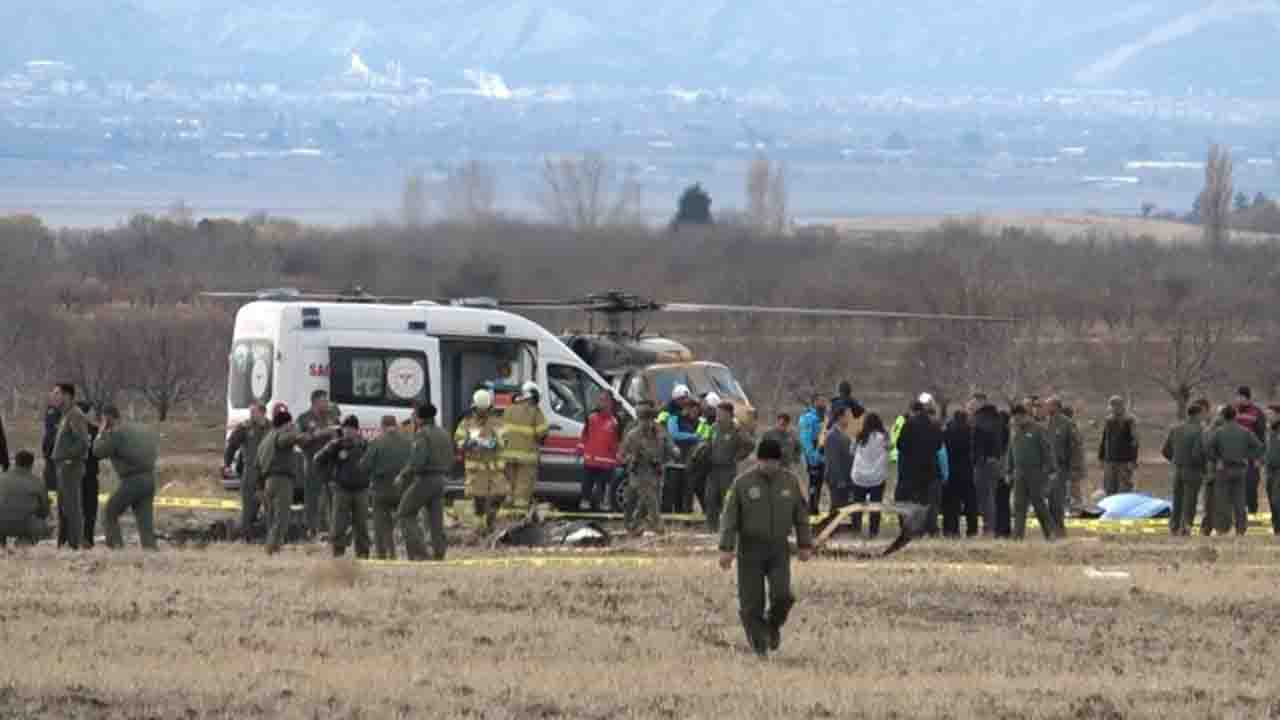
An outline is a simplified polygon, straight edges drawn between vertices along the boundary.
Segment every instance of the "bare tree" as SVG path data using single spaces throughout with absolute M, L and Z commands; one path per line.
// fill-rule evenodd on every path
M 496 207 L 497 179 L 492 167 L 480 161 L 473 160 L 452 170 L 445 181 L 445 213 L 451 219 L 471 223 L 494 217 Z
M 1230 241 L 1230 216 L 1232 208 L 1233 190 L 1233 162 L 1229 150 L 1215 143 L 1210 147 L 1205 167 L 1205 185 L 1199 197 L 1198 206 L 1203 224 L 1205 245 L 1215 250 L 1222 250 Z
M 220 355 L 221 335 L 216 317 L 167 317 L 153 312 L 132 316 L 124 326 L 131 352 L 128 386 L 152 407 L 161 423 L 166 421 L 174 408 L 182 403 L 200 399 L 208 389 L 220 379 L 218 359 Z
M 69 322 L 61 336 L 50 339 L 55 344 L 50 356 L 55 358 L 56 376 L 72 382 L 79 388 L 80 398 L 100 407 L 105 404 L 114 403 L 127 387 L 128 379 L 136 370 L 131 363 L 132 349 L 124 331 L 124 322 L 110 317 L 100 317 L 86 320 L 80 319 Z
M 428 210 L 428 204 L 425 187 L 425 182 L 421 173 L 414 173 L 406 179 L 402 194 L 402 202 L 401 206 L 402 220 L 406 227 L 418 228 L 425 224 Z
M 614 169 L 601 153 L 589 152 L 579 156 L 546 157 L 540 179 L 540 186 L 535 194 L 535 200 L 555 223 L 579 231 L 628 221 L 639 209 L 640 189 L 634 173 L 629 171 L 616 191 L 612 189 Z
M 759 155 L 750 162 L 746 179 L 747 211 L 751 226 L 759 231 L 769 233 L 781 233 L 786 229 L 788 222 L 787 210 L 788 206 L 788 195 L 786 169 L 782 163 L 775 163 L 763 155 Z

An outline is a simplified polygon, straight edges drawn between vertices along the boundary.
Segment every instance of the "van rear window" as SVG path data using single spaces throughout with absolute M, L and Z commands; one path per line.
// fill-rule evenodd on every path
M 427 400 L 429 396 L 429 389 L 426 358 L 423 353 L 397 350 L 353 348 L 330 348 L 330 397 L 340 405 L 368 405 L 398 407 L 412 407 Z
M 272 393 L 273 361 L 274 350 L 272 342 L 264 340 L 242 340 L 234 343 L 229 363 L 228 398 L 232 409 L 247 409 L 254 400 L 265 404 L 270 400 Z

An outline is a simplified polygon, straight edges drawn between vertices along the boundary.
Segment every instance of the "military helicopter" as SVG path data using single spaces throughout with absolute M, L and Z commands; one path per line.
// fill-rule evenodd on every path
M 579 310 L 588 314 L 588 332 L 567 332 L 559 337 L 565 344 L 610 383 L 615 392 L 632 403 L 647 399 L 662 407 L 669 402 L 676 387 L 685 386 L 695 398 L 711 393 L 733 403 L 740 421 L 754 421 L 755 411 L 742 385 L 728 366 L 720 362 L 698 359 L 686 345 L 670 338 L 646 334 L 640 318 L 656 312 L 750 314 L 893 320 L 921 320 L 975 322 L 1001 322 L 1005 320 L 986 316 L 914 313 L 857 309 L 810 308 L 665 302 L 616 289 L 575 299 L 543 301 L 493 300 L 495 306 L 518 312 Z M 596 330 L 596 316 L 603 316 L 603 326 Z

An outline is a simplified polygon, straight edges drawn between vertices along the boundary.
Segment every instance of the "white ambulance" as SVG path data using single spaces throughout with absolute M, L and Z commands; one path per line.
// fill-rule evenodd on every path
M 391 304 L 380 302 L 333 300 L 311 301 L 296 291 L 264 291 L 237 312 L 230 354 L 227 400 L 227 433 L 248 417 L 250 402 L 285 403 L 296 418 L 308 409 L 313 390 L 326 390 L 343 415 L 356 414 L 366 435 L 376 435 L 385 415 L 407 420 L 415 405 L 428 400 L 439 409 L 439 423 L 451 433 L 468 410 L 474 390 L 482 386 L 495 388 L 495 407 L 505 408 L 523 383 L 532 379 L 540 386 L 542 407 L 551 431 L 542 450 L 537 496 L 575 508 L 580 494 L 582 466 L 577 447 L 585 419 L 609 384 L 553 334 L 529 319 L 492 308 L 490 300 L 458 301 L 448 305 L 425 301 Z M 623 412 L 634 418 L 633 408 L 610 390 Z M 239 488 L 239 478 L 231 474 L 223 480 L 227 489 Z M 461 491 L 461 476 L 450 489 Z

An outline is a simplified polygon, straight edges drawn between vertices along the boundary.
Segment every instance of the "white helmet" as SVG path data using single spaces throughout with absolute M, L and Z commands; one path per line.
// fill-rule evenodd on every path
M 687 399 L 690 395 L 690 390 L 686 385 L 680 384 L 674 387 L 672 394 L 672 400 L 682 400 Z
M 473 406 L 479 410 L 487 410 L 492 407 L 493 399 L 492 395 L 488 390 L 480 389 L 473 394 Z
M 530 398 L 540 393 L 540 389 L 536 383 L 532 381 L 527 381 L 521 385 L 521 393 L 524 398 Z
M 934 399 L 932 395 L 926 392 L 919 394 L 918 401 L 920 404 L 925 406 L 929 406 L 934 404 Z
M 716 392 L 708 392 L 704 398 L 704 405 L 711 407 L 718 407 L 722 401 L 722 399 Z

